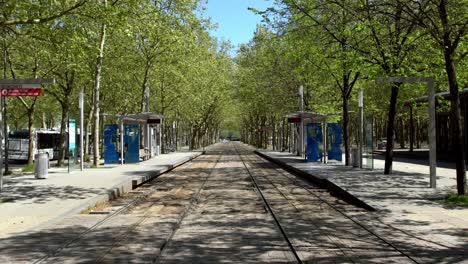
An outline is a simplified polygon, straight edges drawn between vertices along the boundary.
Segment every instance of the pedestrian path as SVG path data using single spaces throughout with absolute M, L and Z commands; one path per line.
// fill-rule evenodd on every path
M 77 213 L 100 202 L 104 202 L 131 190 L 133 184 L 138 183 L 162 173 L 201 154 L 201 152 L 180 152 L 176 153 L 166 154 L 136 164 L 114 165 L 74 172 L 70 174 L 62 170 L 52 170 L 47 179 L 35 179 L 33 175 L 16 176 L 6 177 L 3 191 L 0 195 L 0 238 L 12 236 L 41 227 L 41 226 L 63 218 L 69 215 Z
M 426 253 L 421 260 L 434 261 L 442 263 L 448 259 L 447 255 L 465 256 L 468 263 L 468 208 L 451 208 L 444 204 L 443 199 L 448 193 L 456 191 L 455 169 L 438 169 L 437 178 L 437 189 L 429 189 L 429 166 L 398 162 L 393 163 L 394 173 L 390 175 L 383 175 L 383 161 L 375 160 L 375 170 L 371 170 L 348 167 L 338 164 L 324 164 L 308 162 L 304 162 L 301 158 L 286 152 L 262 151 L 256 151 L 262 156 L 275 162 L 281 166 L 305 173 L 314 180 L 347 193 L 373 208 L 382 223 L 392 226 L 396 230 L 409 234 L 421 245 L 428 243 L 436 246 Z M 395 236 L 395 233 L 389 232 L 388 237 Z M 444 255 L 438 259 L 438 254 Z

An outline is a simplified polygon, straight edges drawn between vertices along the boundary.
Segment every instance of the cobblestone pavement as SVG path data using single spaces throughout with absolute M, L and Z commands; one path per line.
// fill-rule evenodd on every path
M 385 229 L 372 229 L 366 228 L 375 221 L 370 212 L 352 205 L 256 156 L 249 147 L 238 143 L 224 143 L 211 146 L 206 154 L 163 175 L 110 204 L 97 208 L 89 213 L 72 216 L 32 234 L 7 238 L 0 240 L 1 263 L 218 263 L 414 263 L 419 261 L 400 251 L 399 246 L 383 238 L 378 232 Z

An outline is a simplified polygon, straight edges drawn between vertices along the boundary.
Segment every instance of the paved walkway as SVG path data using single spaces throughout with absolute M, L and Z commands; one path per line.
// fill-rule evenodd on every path
M 52 169 L 47 179 L 35 179 L 33 175 L 15 176 L 5 177 L 4 189 L 0 197 L 0 218 L 0 238 L 17 235 L 26 231 L 35 229 L 80 211 L 128 191 L 132 190 L 132 181 L 136 180 L 140 182 L 144 179 L 157 175 L 200 154 L 199 152 L 182 152 L 178 153 L 165 154 L 137 164 L 119 165 L 108 165 L 95 169 L 87 169 L 69 174 L 62 169 Z
M 447 261 L 447 255 L 464 255 L 468 263 L 468 208 L 451 208 L 445 205 L 441 200 L 448 192 L 456 190 L 455 169 L 438 168 L 437 175 L 437 189 L 429 188 L 428 166 L 401 162 L 393 162 L 394 173 L 390 175 L 383 175 L 383 160 L 375 160 L 375 170 L 358 169 L 344 166 L 340 164 L 334 164 L 306 163 L 298 157 L 286 152 L 262 151 L 261 153 L 277 161 L 284 166 L 295 168 L 307 173 L 316 179 L 322 180 L 340 188 L 377 210 L 377 215 L 382 223 L 390 225 L 394 231 L 389 233 L 389 239 L 397 236 L 395 230 L 409 234 L 421 244 L 425 244 L 432 250 L 424 253 L 429 259 L 418 259 L 423 262 L 438 262 L 442 263 Z M 438 254 L 445 256 L 438 258 Z

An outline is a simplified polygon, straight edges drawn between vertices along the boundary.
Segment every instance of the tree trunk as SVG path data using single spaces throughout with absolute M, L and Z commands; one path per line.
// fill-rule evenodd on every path
M 450 91 L 451 99 L 450 113 L 452 121 L 452 134 L 454 149 L 454 154 L 456 161 L 456 167 L 457 189 L 458 194 L 462 195 L 467 193 L 466 178 L 465 151 L 462 130 L 459 94 L 455 68 L 453 61 L 453 56 L 449 49 L 446 48 L 444 52 L 445 58 L 445 66 L 448 78 Z
M 385 158 L 385 163 L 384 174 L 391 174 L 392 170 L 393 155 L 394 135 L 395 122 L 396 110 L 396 106 L 400 83 L 393 83 L 392 86 L 390 103 L 389 107 L 389 111 L 387 129 L 387 142 Z
M 413 152 L 414 148 L 414 129 L 415 131 L 414 124 L 413 111 L 413 107 L 414 106 L 410 105 L 410 141 L 410 152 Z
M 33 127 L 34 123 L 33 118 L 34 112 L 34 108 L 30 109 L 28 109 L 28 114 L 27 112 L 28 118 L 28 131 L 29 135 L 28 154 L 28 165 L 32 165 L 33 164 L 34 146 L 34 131 Z
M 101 26 L 101 30 L 99 47 L 99 51 L 98 57 L 96 63 L 95 86 L 94 91 L 94 124 L 93 142 L 94 146 L 93 165 L 98 167 L 100 155 L 99 147 L 100 119 L 100 91 L 101 87 L 102 67 L 103 62 L 104 48 L 106 37 L 106 25 L 104 22 Z M 104 7 L 108 6 L 107 5 L 107 0 L 103 0 Z
M 92 124 L 94 111 L 94 106 L 92 106 L 89 112 L 88 117 L 86 121 L 86 127 L 84 135 L 85 142 L 84 153 L 85 156 L 89 155 L 89 132 L 92 128 Z
M 33 129 L 34 122 L 33 118 L 34 112 L 34 108 L 30 108 L 32 109 L 28 109 L 27 116 L 28 114 L 28 132 L 29 136 L 28 153 L 28 165 L 32 165 L 34 160 L 34 127 Z
M 400 144 L 400 148 L 403 149 L 405 148 L 405 126 L 404 121 L 402 117 L 399 118 L 400 124 L 400 130 L 399 128 L 400 136 L 399 142 Z
M 60 144 L 58 162 L 58 166 L 60 167 L 64 165 L 65 156 L 66 152 L 64 152 L 68 149 L 66 137 L 66 129 L 68 125 L 69 113 L 69 103 L 70 102 L 66 101 L 62 103 L 62 115 L 60 133 Z

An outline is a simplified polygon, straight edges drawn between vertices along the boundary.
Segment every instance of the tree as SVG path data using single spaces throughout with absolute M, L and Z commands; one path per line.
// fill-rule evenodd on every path
M 291 34 L 304 32 L 304 29 L 312 31 L 302 36 L 309 38 L 309 45 L 315 42 L 319 45 L 326 47 L 322 49 L 327 55 L 323 62 L 334 80 L 340 91 L 342 103 L 343 136 L 345 155 L 345 164 L 349 165 L 350 150 L 349 145 L 349 100 L 352 94 L 353 89 L 361 73 L 358 62 L 358 54 L 349 46 L 353 41 L 353 35 L 356 28 L 361 25 L 356 20 L 353 13 L 341 7 L 346 4 L 346 1 L 313 1 L 291 0 L 282 0 L 281 6 L 287 9 L 287 13 L 292 15 L 288 18 L 288 23 L 292 25 Z M 284 10 L 275 10 L 274 13 L 284 13 Z M 334 61 L 335 66 L 329 66 Z M 286 32 L 290 31 L 286 28 Z
M 94 86 L 93 99 L 94 121 L 93 140 L 94 138 L 93 145 L 94 149 L 93 156 L 94 156 L 93 163 L 94 166 L 98 166 L 99 162 L 100 155 L 99 148 L 99 142 L 100 136 L 99 132 L 100 122 L 100 99 L 101 87 L 102 69 L 105 43 L 106 39 L 106 22 L 102 21 L 100 26 L 98 50 L 98 54 L 96 60 L 96 68 Z M 105 16 L 105 10 L 107 7 L 107 0 L 102 0 L 102 6 L 104 11 L 101 15 Z
M 88 0 L 81 0 L 74 3 L 64 2 L 66 3 L 53 2 L 46 5 L 42 2 L 30 1 L 2 1 L 2 16 L 0 20 L 0 27 L 8 27 L 20 25 L 35 24 L 45 23 L 53 21 L 66 15 L 68 15 L 85 4 Z
M 468 54 L 467 48 L 462 46 L 462 42 L 466 39 L 468 31 L 468 2 L 465 0 L 460 1 L 444 0 L 427 0 L 423 1 L 405 2 L 404 11 L 417 21 L 418 25 L 428 32 L 437 46 L 443 52 L 445 70 L 449 87 L 451 104 L 450 109 L 452 133 L 454 149 L 454 155 L 456 159 L 456 168 L 457 188 L 458 194 L 468 194 L 466 178 L 466 167 L 465 163 L 466 157 L 461 116 L 461 112 L 459 90 L 456 67 L 457 62 L 463 60 Z

